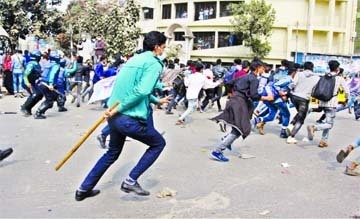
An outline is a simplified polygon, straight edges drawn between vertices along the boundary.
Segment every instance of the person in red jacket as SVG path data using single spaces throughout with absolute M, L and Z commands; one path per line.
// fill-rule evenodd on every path
M 244 76 L 249 72 L 250 68 L 250 62 L 245 60 L 245 61 L 242 62 L 242 69 L 236 72 L 234 75 L 233 79 L 235 79 L 239 77 Z
M 4 76 L 4 86 L 6 89 L 8 94 L 10 95 L 14 95 L 13 84 L 13 78 L 11 70 L 12 61 L 11 56 L 8 52 L 5 56 L 4 63 L 3 62 Z

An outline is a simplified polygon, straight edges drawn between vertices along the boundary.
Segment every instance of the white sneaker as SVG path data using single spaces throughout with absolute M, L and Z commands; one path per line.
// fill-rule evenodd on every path
M 293 137 L 289 136 L 286 141 L 287 144 L 297 144 L 297 140 Z
M 290 134 L 294 127 L 294 125 L 293 124 L 289 124 L 287 128 L 286 129 L 288 133 L 289 134 Z

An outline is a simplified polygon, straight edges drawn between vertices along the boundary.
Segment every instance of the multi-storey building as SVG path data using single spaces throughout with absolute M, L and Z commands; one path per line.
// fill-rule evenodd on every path
M 168 44 L 182 45 L 183 59 L 193 59 L 200 58 L 206 61 L 213 61 L 218 58 L 222 58 L 225 62 L 231 62 L 236 57 L 251 59 L 251 51 L 244 46 L 240 35 L 234 35 L 231 21 L 232 15 L 228 5 L 251 0 L 144 0 L 139 2 L 142 6 L 141 20 L 140 25 L 144 33 L 155 29 L 165 33 L 168 38 Z M 268 63 L 278 64 L 281 59 L 292 59 L 296 53 L 312 53 L 346 55 L 352 55 L 354 51 L 354 44 L 356 37 L 355 26 L 356 22 L 357 0 L 268 0 L 276 12 L 276 18 L 270 40 L 272 48 L 270 54 L 265 58 Z

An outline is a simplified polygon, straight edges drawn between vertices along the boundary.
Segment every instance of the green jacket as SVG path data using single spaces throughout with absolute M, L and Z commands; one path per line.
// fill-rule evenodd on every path
M 41 67 L 39 63 L 33 60 L 26 65 L 26 66 L 24 74 L 24 81 L 25 85 L 27 85 L 31 83 L 35 83 L 35 80 L 41 77 Z
M 151 51 L 148 51 L 131 58 L 121 69 L 117 76 L 112 93 L 107 103 L 110 108 L 116 101 L 120 103 L 117 108 L 118 112 L 125 115 L 145 120 L 148 118 L 149 114 L 150 103 L 158 103 L 160 100 L 152 95 L 154 89 L 157 84 L 164 65 Z

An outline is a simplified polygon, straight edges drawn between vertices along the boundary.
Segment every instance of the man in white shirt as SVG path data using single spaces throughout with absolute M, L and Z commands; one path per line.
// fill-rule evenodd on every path
M 350 93 L 347 85 L 344 79 L 338 75 L 340 63 L 334 59 L 329 62 L 330 73 L 328 73 L 330 76 L 335 77 L 335 84 L 333 93 L 333 97 L 328 101 L 324 101 L 320 100 L 319 102 L 319 106 L 325 114 L 326 118 L 324 123 L 315 125 L 311 125 L 307 126 L 308 136 L 309 140 L 313 140 L 316 131 L 322 131 L 322 136 L 321 140 L 318 145 L 320 148 L 328 147 L 328 141 L 330 130 L 332 129 L 336 115 L 336 110 L 338 103 L 338 99 L 337 94 L 340 86 L 344 88 L 345 96 L 348 97 Z
M 196 68 L 196 72 L 185 77 L 184 82 L 187 89 L 186 93 L 186 97 L 188 101 L 188 107 L 186 111 L 182 114 L 176 123 L 176 125 L 180 125 L 184 124 L 184 119 L 189 115 L 196 109 L 198 100 L 199 93 L 202 88 L 213 88 L 217 86 L 221 83 L 222 83 L 222 80 L 216 81 L 218 82 L 213 82 L 209 80 L 208 81 L 206 77 L 203 73 L 203 68 L 204 68 L 203 64 L 198 62 L 195 67 Z

